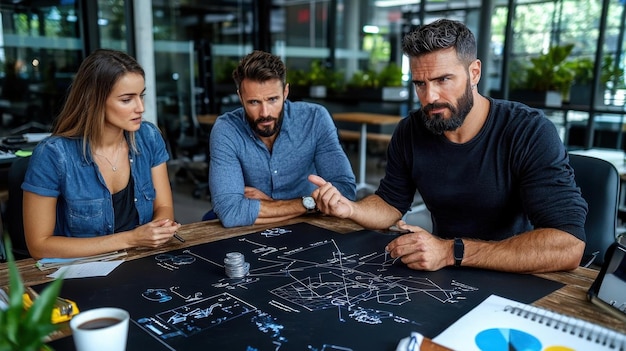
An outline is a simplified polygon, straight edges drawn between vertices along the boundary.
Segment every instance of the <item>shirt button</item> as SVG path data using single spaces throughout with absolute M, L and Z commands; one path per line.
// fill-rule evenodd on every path
M 276 174 L 279 172 L 276 170 L 274 170 L 273 173 Z
M 134 202 L 137 202 L 138 201 L 137 198 L 134 198 Z

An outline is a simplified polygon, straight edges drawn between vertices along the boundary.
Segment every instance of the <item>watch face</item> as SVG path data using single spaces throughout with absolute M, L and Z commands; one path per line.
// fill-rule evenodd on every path
M 312 210 L 316 208 L 316 204 L 315 200 L 311 197 L 309 196 L 305 196 L 304 198 L 303 196 L 302 202 L 304 207 L 309 210 Z

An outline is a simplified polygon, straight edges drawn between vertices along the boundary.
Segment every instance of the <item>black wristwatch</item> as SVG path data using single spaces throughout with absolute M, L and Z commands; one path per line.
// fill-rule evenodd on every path
M 454 259 L 455 261 L 454 266 L 456 267 L 460 267 L 464 256 L 464 244 L 462 239 L 460 238 L 455 238 L 454 241 Z
M 302 204 L 306 210 L 306 213 L 313 213 L 317 212 L 317 208 L 316 203 L 313 197 L 309 196 L 303 196 L 302 199 Z

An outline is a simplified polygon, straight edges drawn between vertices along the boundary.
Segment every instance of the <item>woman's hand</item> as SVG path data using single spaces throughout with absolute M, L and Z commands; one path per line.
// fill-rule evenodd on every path
M 176 232 L 177 232 L 181 225 L 169 219 L 158 219 L 137 227 L 131 231 L 132 235 L 131 239 L 133 247 L 146 247 L 155 248 L 161 246 L 171 239 Z

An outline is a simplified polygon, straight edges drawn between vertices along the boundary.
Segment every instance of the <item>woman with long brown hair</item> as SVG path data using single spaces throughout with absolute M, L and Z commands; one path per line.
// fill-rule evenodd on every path
M 156 247 L 170 240 L 180 225 L 174 221 L 173 199 L 166 166 L 169 157 L 161 134 L 154 124 L 141 120 L 144 111 L 145 73 L 136 60 L 123 52 L 99 48 L 83 61 L 75 77 L 62 110 L 54 125 L 52 135 L 41 142 L 34 150 L 22 188 L 24 192 L 24 230 L 29 252 L 34 258 L 49 257 L 82 257 L 134 247 Z

